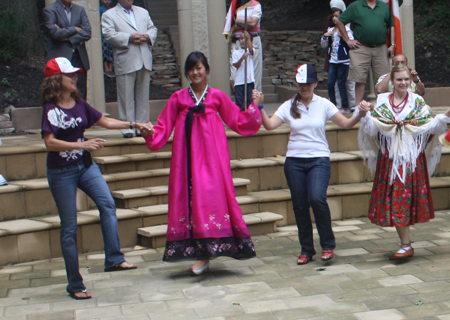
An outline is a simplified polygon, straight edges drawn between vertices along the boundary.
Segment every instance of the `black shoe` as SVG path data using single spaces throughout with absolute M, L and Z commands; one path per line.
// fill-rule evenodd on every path
M 132 138 L 133 136 L 133 134 L 129 132 L 125 133 L 123 133 L 123 138 Z

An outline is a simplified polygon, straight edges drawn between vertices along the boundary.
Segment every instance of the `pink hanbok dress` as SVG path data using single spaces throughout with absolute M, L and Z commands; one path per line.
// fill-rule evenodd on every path
M 259 108 L 253 102 L 246 111 L 241 112 L 228 96 L 219 90 L 209 87 L 199 102 L 189 87 L 173 94 L 158 119 L 158 124 L 154 126 L 155 133 L 149 137 L 145 138 L 147 146 L 150 150 L 158 150 L 164 146 L 175 128 L 172 146 L 172 156 L 169 180 L 167 241 L 163 260 L 168 262 L 183 259 L 210 259 L 221 256 L 225 256 L 239 259 L 255 257 L 255 250 L 241 210 L 236 200 L 230 165 L 230 157 L 226 134 L 223 122 L 232 130 L 243 135 L 252 135 L 258 131 L 262 122 Z

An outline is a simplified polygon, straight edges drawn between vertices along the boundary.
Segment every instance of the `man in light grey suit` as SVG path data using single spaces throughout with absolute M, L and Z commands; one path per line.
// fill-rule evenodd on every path
M 154 25 L 147 10 L 137 6 L 132 5 L 134 0 L 119 0 L 118 4 L 113 8 L 105 12 L 102 16 L 101 24 L 104 37 L 113 47 L 114 51 L 114 65 L 115 69 L 117 90 L 119 114 L 119 119 L 125 121 L 146 123 L 150 120 L 149 99 L 150 72 L 152 69 L 152 58 L 151 47 L 155 42 L 157 35 L 157 29 Z M 127 138 L 132 137 L 133 132 L 130 125 L 130 130 L 122 130 L 124 137 Z
M 71 61 L 74 67 L 84 68 L 85 72 L 78 75 L 77 86 L 81 93 L 84 100 L 86 100 L 87 86 L 87 72 L 90 68 L 89 59 L 87 53 L 85 42 L 91 39 L 91 27 L 86 13 L 83 7 L 72 3 L 72 0 L 56 0 L 54 3 L 44 8 L 43 14 L 45 26 L 48 36 L 47 42 L 48 46 L 47 60 L 59 57 L 64 57 Z

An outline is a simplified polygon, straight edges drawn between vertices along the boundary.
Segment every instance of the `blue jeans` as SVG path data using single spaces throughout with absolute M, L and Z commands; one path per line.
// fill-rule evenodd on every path
M 236 85 L 235 88 L 235 95 L 236 105 L 240 106 L 241 111 L 244 111 L 244 91 L 245 85 Z M 254 88 L 254 83 L 248 83 L 247 86 L 247 107 L 253 102 L 252 97 L 252 91 Z
M 336 105 L 335 86 L 337 80 L 340 95 L 342 102 L 342 109 L 349 109 L 349 105 L 346 86 L 346 82 L 348 74 L 349 66 L 342 63 L 337 64 L 333 63 L 330 63 L 327 83 L 328 89 L 328 94 L 331 102 Z
M 322 250 L 331 250 L 335 248 L 335 239 L 332 228 L 330 210 L 327 201 L 327 188 L 329 183 L 331 168 L 329 158 L 325 157 L 309 158 L 303 158 L 287 157 L 285 162 L 284 169 L 287 182 L 290 189 L 291 197 L 298 230 L 298 234 L 301 247 L 301 254 L 312 256 L 316 253 L 314 248 L 312 223 L 309 208 L 312 207 L 319 236 Z
M 79 268 L 77 242 L 77 218 L 76 199 L 77 187 L 86 193 L 96 204 L 100 212 L 100 218 L 105 250 L 105 267 L 115 266 L 125 261 L 123 253 L 120 250 L 120 245 L 118 233 L 118 226 L 115 203 L 107 184 L 103 177 L 99 168 L 95 162 L 87 170 L 82 161 L 75 164 L 66 167 L 56 168 L 47 168 L 47 176 L 50 189 L 57 206 L 61 222 L 61 231 L 60 235 L 61 247 L 65 263 L 68 281 L 67 291 L 72 292 L 78 292 L 85 289 L 82 277 L 79 272 Z

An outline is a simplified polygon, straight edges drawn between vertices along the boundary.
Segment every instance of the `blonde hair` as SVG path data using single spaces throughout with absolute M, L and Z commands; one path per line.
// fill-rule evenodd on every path
M 391 70 L 390 75 L 390 79 L 393 84 L 394 78 L 394 74 L 397 73 L 401 72 L 406 71 L 408 72 L 410 80 L 412 78 L 411 71 L 409 67 L 405 65 L 395 65 Z

